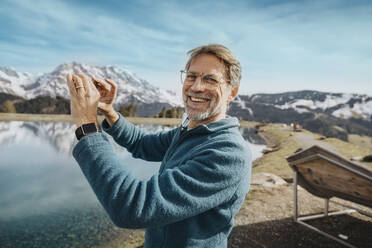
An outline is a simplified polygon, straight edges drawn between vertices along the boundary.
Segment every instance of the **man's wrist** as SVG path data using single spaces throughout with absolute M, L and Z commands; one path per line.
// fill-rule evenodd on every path
M 105 116 L 107 121 L 110 126 L 113 126 L 119 118 L 119 117 L 118 113 L 114 110 L 112 110 L 106 113 L 104 113 Z
M 100 126 L 95 122 L 90 122 L 92 123 L 87 123 L 83 124 L 76 129 L 75 132 L 76 138 L 79 140 L 88 135 L 93 133 L 102 132 Z
M 95 123 L 97 126 L 98 128 L 99 124 L 99 123 L 97 119 L 97 117 L 96 119 L 86 120 L 82 120 L 78 122 L 76 122 L 76 127 L 78 128 L 82 126 L 83 125 L 91 123 Z

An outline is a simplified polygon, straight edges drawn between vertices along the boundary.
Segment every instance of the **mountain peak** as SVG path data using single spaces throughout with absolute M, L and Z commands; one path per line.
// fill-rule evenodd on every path
M 171 92 L 159 88 L 151 84 L 144 79 L 140 78 L 130 71 L 113 65 L 99 66 L 91 65 L 74 61 L 58 65 L 51 73 L 46 73 L 34 78 L 25 73 L 18 73 L 15 69 L 7 67 L 0 67 L 0 82 L 4 82 L 0 86 L 0 92 L 20 96 L 27 99 L 31 99 L 40 96 L 45 96 L 69 98 L 69 92 L 66 80 L 67 74 L 72 74 L 81 73 L 90 77 L 94 76 L 101 79 L 109 78 L 118 85 L 118 91 L 116 105 L 119 106 L 125 104 L 129 104 L 130 99 L 134 100 L 138 103 L 143 103 L 147 104 L 156 103 L 164 103 L 173 106 L 181 105 L 181 99 Z

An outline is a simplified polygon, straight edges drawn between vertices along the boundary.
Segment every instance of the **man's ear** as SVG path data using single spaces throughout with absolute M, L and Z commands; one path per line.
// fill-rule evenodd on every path
M 237 86 L 233 89 L 232 89 L 230 94 L 228 98 L 228 102 L 230 103 L 237 95 L 238 94 L 239 86 Z

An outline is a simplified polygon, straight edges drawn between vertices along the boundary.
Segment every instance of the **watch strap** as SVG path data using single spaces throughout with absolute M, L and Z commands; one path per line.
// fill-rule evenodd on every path
M 86 123 L 88 124 L 84 124 L 76 129 L 75 132 L 75 133 L 77 140 L 79 140 L 87 135 L 92 133 L 101 132 L 100 128 L 98 127 L 97 127 L 96 123 Z

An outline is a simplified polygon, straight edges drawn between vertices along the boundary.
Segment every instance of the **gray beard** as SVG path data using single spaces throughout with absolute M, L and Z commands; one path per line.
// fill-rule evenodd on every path
M 197 121 L 203 121 L 208 119 L 212 117 L 217 115 L 222 112 L 222 104 L 216 105 L 215 101 L 213 100 L 212 100 L 208 109 L 204 112 L 202 112 L 188 108 L 188 107 L 185 101 L 184 100 L 185 110 L 188 115 L 190 119 Z

